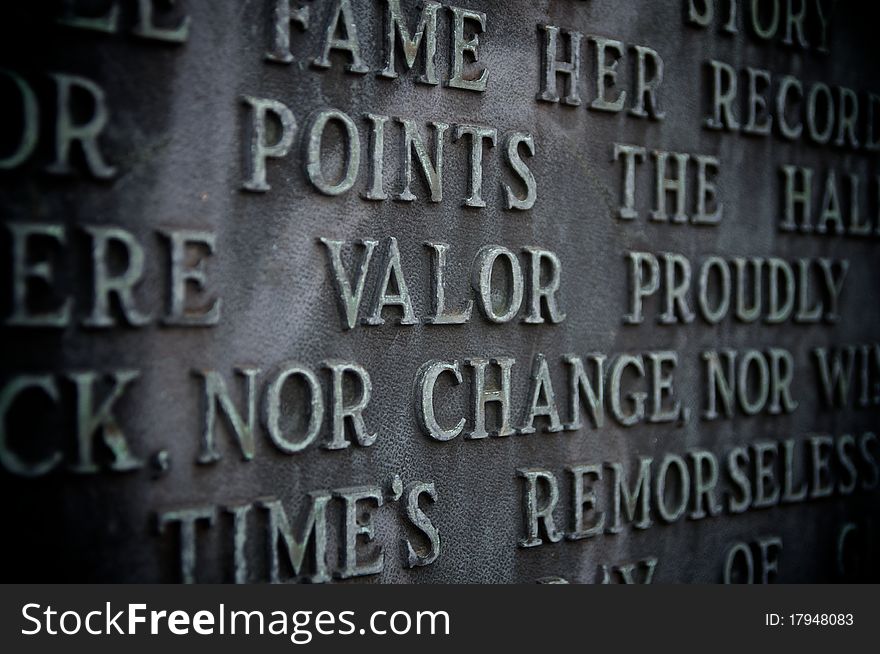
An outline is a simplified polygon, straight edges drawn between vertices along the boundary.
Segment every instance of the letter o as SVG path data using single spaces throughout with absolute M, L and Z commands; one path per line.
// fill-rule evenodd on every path
M 690 479 L 687 466 L 683 459 L 676 455 L 667 455 L 662 461 L 658 471 L 656 493 L 657 510 L 661 518 L 667 523 L 671 523 L 681 518 L 687 508 L 690 492 Z M 671 467 L 677 468 L 680 481 L 680 496 L 678 505 L 671 512 L 666 504 L 665 494 L 666 488 L 666 478 Z
M 270 439 L 276 447 L 283 452 L 291 454 L 300 452 L 313 442 L 318 435 L 323 420 L 324 406 L 320 384 L 315 374 L 307 368 L 295 363 L 287 363 L 267 389 L 265 399 L 265 425 Z M 309 404 L 310 412 L 309 423 L 305 435 L 297 441 L 293 441 L 283 434 L 280 427 L 281 411 L 281 394 L 286 382 L 293 376 L 299 376 L 304 379 L 309 387 L 310 399 Z
M 775 35 L 778 28 L 780 13 L 779 0 L 772 0 L 772 19 L 768 27 L 760 24 L 760 6 L 767 4 L 765 0 L 751 0 L 751 20 L 752 28 L 756 36 L 764 40 L 772 39 Z
M 76 634 L 80 631 L 82 622 L 78 613 L 74 611 L 65 611 L 60 616 L 59 625 L 62 632 L 67 635 L 72 635 Z M 65 627 L 65 619 L 71 616 L 75 619 L 75 626 L 72 630 Z
M 31 156 L 37 144 L 39 125 L 39 105 L 35 94 L 31 87 L 18 75 L 11 71 L 4 69 L 0 69 L 0 74 L 11 79 L 20 93 L 22 104 L 22 118 L 23 122 L 20 141 L 12 154 L 0 159 L 0 169 L 12 169 L 18 166 Z
M 820 144 L 824 144 L 829 141 L 834 128 L 835 116 L 835 111 L 832 93 L 829 87 L 823 83 L 817 82 L 811 87 L 808 100 L 807 122 L 809 134 L 812 140 Z M 826 123 L 821 132 L 817 126 L 817 100 L 820 93 L 825 97 L 826 115 Z
M 398 635 L 402 635 L 408 633 L 411 627 L 411 619 L 408 613 L 404 611 L 397 611 L 392 614 L 389 622 L 391 630 L 394 634 Z M 395 625 L 396 619 L 399 616 L 403 616 L 406 620 L 406 626 L 403 630 L 398 630 Z
M 745 563 L 746 575 L 746 583 L 750 584 L 754 583 L 754 561 L 750 550 L 747 544 L 742 542 L 737 542 L 728 552 L 725 562 L 723 580 L 725 584 L 729 584 L 733 583 L 732 578 L 733 570 L 737 555 L 742 553 L 742 558 Z
M 721 257 L 713 256 L 706 260 L 701 269 L 699 281 L 698 300 L 704 318 L 711 324 L 715 324 L 721 321 L 729 310 L 731 289 L 731 275 L 727 264 Z M 719 278 L 721 287 L 720 300 L 717 306 L 713 309 L 709 307 L 709 275 L 712 268 L 716 268 L 719 273 Z
M 759 412 L 766 403 L 769 393 L 769 367 L 763 354 L 757 350 L 747 350 L 740 361 L 737 376 L 738 394 L 743 411 L 750 416 Z M 753 362 L 757 363 L 758 379 L 758 395 L 753 402 L 749 397 L 749 375 Z
M 490 245 L 481 249 L 477 256 L 477 267 L 474 285 L 477 292 L 480 306 L 487 319 L 495 323 L 506 323 L 513 319 L 518 312 L 522 303 L 524 286 L 522 276 L 521 268 L 515 254 L 508 249 L 501 246 Z M 496 262 L 500 257 L 507 258 L 510 268 L 510 292 L 506 307 L 502 313 L 496 313 L 492 283 L 492 277 Z
M 360 144 L 359 135 L 356 125 L 348 115 L 341 111 L 335 109 L 319 110 L 311 119 L 308 131 L 306 159 L 307 163 L 306 169 L 310 180 L 315 187 L 324 194 L 332 196 L 339 195 L 349 190 L 353 185 L 358 175 L 360 159 Z M 322 138 L 327 124 L 333 120 L 341 122 L 345 129 L 347 140 L 347 157 L 344 174 L 340 180 L 334 184 L 329 182 L 324 176 L 321 157 Z

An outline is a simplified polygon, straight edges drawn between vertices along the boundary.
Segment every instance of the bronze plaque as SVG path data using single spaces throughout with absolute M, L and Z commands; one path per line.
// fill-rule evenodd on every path
M 880 382 L 880 73 L 872 55 L 878 15 L 871 5 L 814 0 L 541 1 L 279 0 L 67 0 L 51 3 L 3 3 L 0 156 L 3 357 L 0 381 L 0 477 L 4 500 L 2 577 L 5 581 L 364 582 L 567 582 L 593 583 L 877 581 Z

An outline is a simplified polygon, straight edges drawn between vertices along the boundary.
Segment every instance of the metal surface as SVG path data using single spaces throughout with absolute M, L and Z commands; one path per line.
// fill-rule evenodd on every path
M 729 3 L 579 1 L 428 3 L 370 1 L 92 2 L 56 2 L 53 14 L 6 3 L 2 22 L 0 184 L 3 212 L 2 416 L 3 580 L 95 581 L 622 582 L 818 581 L 877 580 L 880 360 L 878 136 L 880 79 L 873 56 L 876 12 L 864 4 L 799 2 Z M 837 353 L 850 384 L 845 393 L 829 390 Z M 798 200 L 806 166 L 813 170 L 809 217 Z

